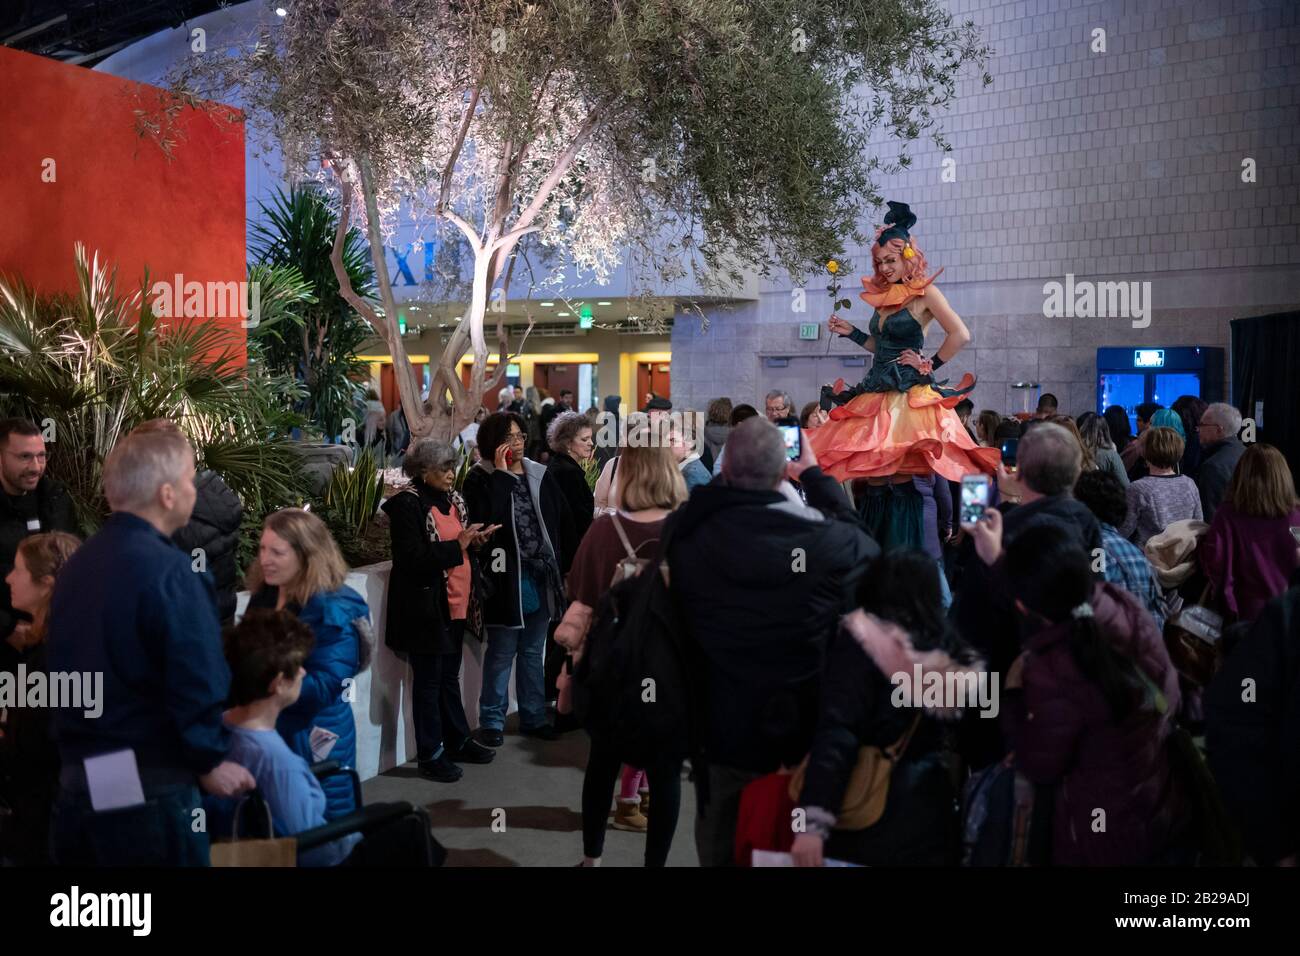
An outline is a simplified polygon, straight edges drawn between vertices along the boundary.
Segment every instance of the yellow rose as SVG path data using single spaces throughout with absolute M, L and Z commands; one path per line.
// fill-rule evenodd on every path
M 839 266 L 838 262 L 835 260 L 829 260 L 826 267 L 831 274 L 837 273 Z

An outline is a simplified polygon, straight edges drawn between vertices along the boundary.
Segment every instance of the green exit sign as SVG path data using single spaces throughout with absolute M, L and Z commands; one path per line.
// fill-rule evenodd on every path
M 817 323 L 802 323 L 799 327 L 799 340 L 817 340 L 819 337 L 820 325 Z
M 593 327 L 593 322 L 594 316 L 592 307 L 589 305 L 583 305 L 579 311 L 580 320 L 579 327 L 582 329 L 589 329 Z

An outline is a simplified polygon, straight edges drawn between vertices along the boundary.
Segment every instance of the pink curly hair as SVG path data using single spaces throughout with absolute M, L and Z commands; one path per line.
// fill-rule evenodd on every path
M 924 254 L 913 238 L 912 249 L 915 255 L 910 259 L 904 258 L 903 253 L 906 245 L 901 239 L 893 238 L 889 240 L 882 246 L 876 241 L 888 226 L 880 226 L 876 231 L 871 248 L 872 252 L 873 272 L 867 284 L 871 291 L 884 292 L 892 283 L 881 274 L 879 260 L 887 250 L 895 253 L 903 264 L 904 269 L 903 278 L 904 284 L 910 286 L 924 280 L 928 271 L 928 265 Z

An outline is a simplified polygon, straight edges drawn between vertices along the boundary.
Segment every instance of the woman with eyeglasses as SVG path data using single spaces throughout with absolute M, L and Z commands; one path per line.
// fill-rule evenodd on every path
M 567 573 L 577 543 L 572 513 L 553 474 L 543 465 L 524 456 L 526 435 L 523 417 L 513 412 L 496 412 L 481 423 L 477 438 L 482 457 L 466 476 L 462 490 L 471 523 L 501 526 L 483 547 L 480 556 L 489 593 L 483 605 L 487 635 L 479 709 L 479 741 L 490 748 L 502 746 L 511 669 L 517 659 L 516 683 L 522 735 L 551 740 L 557 738 L 555 728 L 547 721 L 544 670 L 544 649 L 549 625 L 564 614 L 563 575 Z

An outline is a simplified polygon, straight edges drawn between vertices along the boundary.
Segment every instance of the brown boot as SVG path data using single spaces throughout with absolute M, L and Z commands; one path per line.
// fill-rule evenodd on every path
M 641 814 L 639 803 L 624 803 L 620 801 L 617 804 L 613 828 L 631 832 L 646 833 L 648 826 L 648 819 Z

